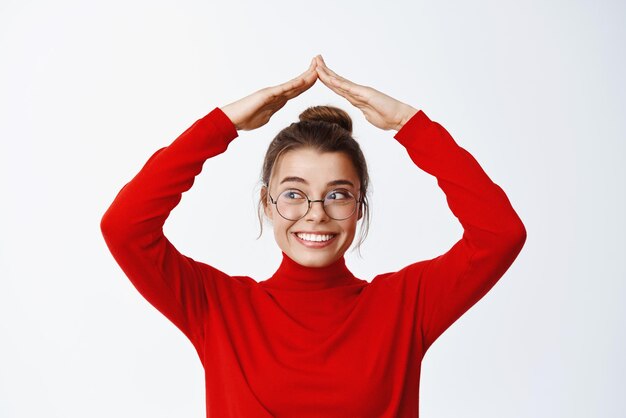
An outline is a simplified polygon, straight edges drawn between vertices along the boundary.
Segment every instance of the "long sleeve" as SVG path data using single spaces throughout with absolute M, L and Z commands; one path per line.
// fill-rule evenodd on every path
M 417 314 L 424 352 L 452 324 L 487 293 L 504 274 L 519 254 L 526 240 L 526 230 L 502 189 L 490 179 L 473 156 L 455 142 L 447 130 L 438 123 L 430 120 L 421 109 L 393 136 L 404 146 L 413 162 L 424 171 L 436 177 L 439 186 L 445 194 L 450 209 L 459 220 L 464 230 L 462 238 L 445 253 L 435 258 L 411 264 L 403 269 L 407 280 L 413 280 L 417 294 Z
M 200 355 L 204 342 L 203 319 L 211 302 L 208 296 L 212 288 L 210 281 L 226 274 L 212 267 L 181 254 L 163 233 L 163 226 L 170 213 L 180 201 L 183 193 L 191 188 L 206 159 L 224 152 L 232 140 L 238 136 L 237 130 L 229 118 L 218 107 L 197 121 L 168 146 L 157 150 L 133 179 L 123 186 L 102 218 L 100 226 L 105 241 L 114 258 L 135 287 L 145 299 L 169 319 L 191 340 Z

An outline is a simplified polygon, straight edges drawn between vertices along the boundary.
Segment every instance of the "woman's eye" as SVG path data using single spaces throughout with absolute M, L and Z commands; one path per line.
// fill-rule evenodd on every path
M 287 199 L 302 199 L 303 197 L 299 192 L 291 190 L 288 190 L 282 193 L 282 195 Z
M 338 190 L 330 192 L 327 196 L 328 199 L 335 200 L 346 199 L 351 197 L 350 193 L 346 191 L 345 191 Z

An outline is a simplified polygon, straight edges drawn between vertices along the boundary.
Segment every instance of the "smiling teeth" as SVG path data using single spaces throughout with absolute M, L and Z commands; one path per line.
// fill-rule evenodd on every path
M 297 236 L 303 240 L 321 242 L 330 240 L 335 235 L 327 235 L 298 233 Z

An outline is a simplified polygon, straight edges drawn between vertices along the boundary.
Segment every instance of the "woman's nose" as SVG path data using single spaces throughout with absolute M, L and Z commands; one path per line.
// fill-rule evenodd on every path
M 310 203 L 310 207 L 306 217 L 307 220 L 313 220 L 320 221 L 329 219 L 329 218 L 325 210 L 323 205 L 323 201 L 313 201 Z

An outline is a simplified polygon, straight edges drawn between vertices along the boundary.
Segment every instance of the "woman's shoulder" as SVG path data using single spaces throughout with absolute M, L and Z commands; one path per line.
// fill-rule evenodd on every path
M 377 274 L 371 281 L 371 286 L 390 287 L 397 288 L 409 286 L 417 282 L 423 270 L 427 263 L 427 260 L 421 260 L 416 262 L 415 262 L 398 269 Z
M 198 264 L 203 271 L 204 275 L 208 280 L 213 281 L 217 284 L 222 284 L 228 286 L 250 287 L 258 285 L 257 281 L 251 277 L 246 275 L 237 275 L 226 273 L 225 271 L 205 262 L 198 262 Z

